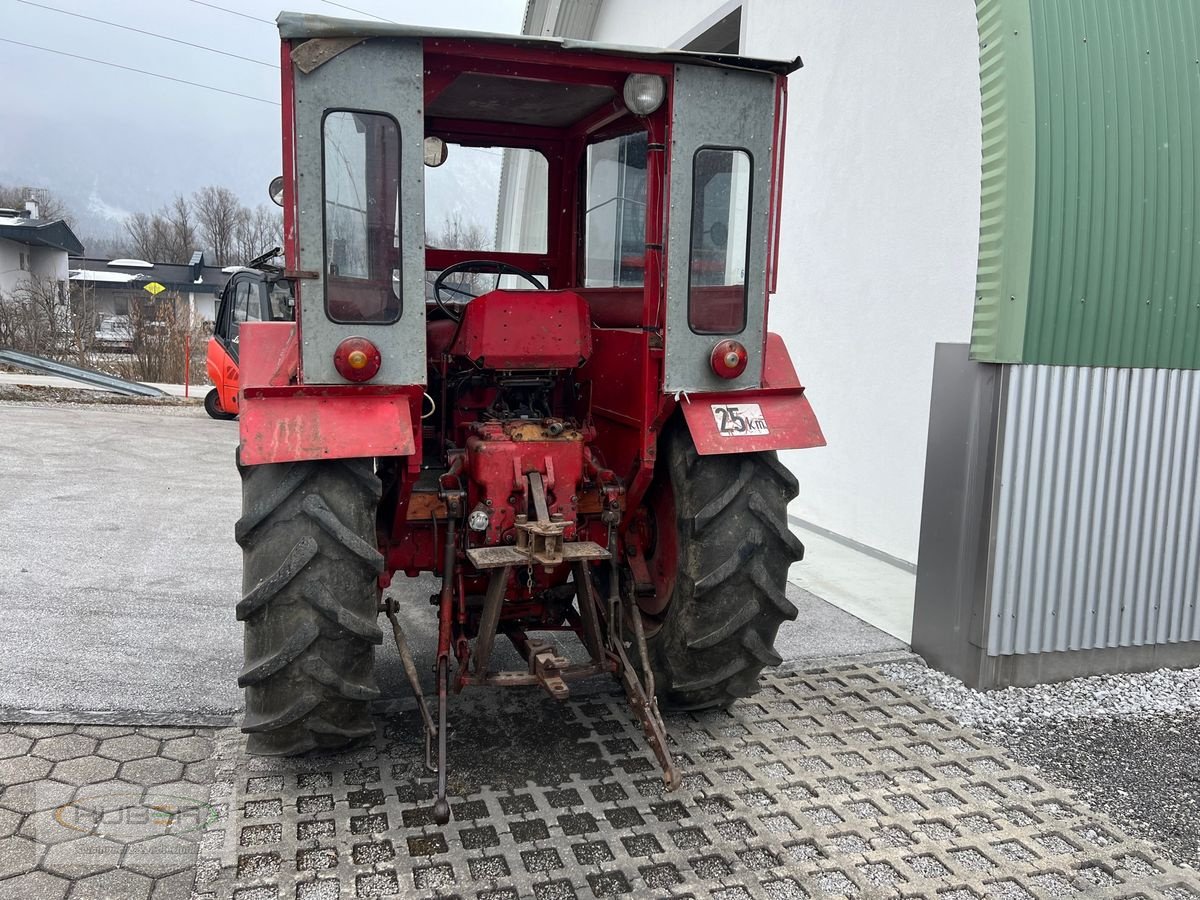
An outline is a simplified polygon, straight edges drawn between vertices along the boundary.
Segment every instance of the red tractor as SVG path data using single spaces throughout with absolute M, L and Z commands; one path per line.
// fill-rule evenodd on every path
M 240 440 L 243 510 L 235 534 L 244 551 L 244 594 L 236 610 L 245 627 L 246 732 L 251 753 L 284 754 L 339 747 L 374 731 L 368 703 L 379 694 L 372 669 L 381 611 L 389 619 L 425 723 L 427 756 L 437 773 L 435 816 L 446 821 L 447 697 L 467 687 L 532 685 L 563 699 L 573 680 L 607 673 L 620 679 L 671 788 L 678 784 L 658 709 L 724 706 L 755 691 L 761 668 L 780 662 L 773 645 L 779 625 L 797 614 L 785 595 L 787 570 L 804 550 L 787 526 L 786 508 L 798 485 L 774 451 L 825 443 L 782 340 L 766 331 L 767 299 L 775 283 L 787 74 L 800 63 L 620 47 L 544 38 L 451 32 L 285 13 L 281 15 L 286 277 L 295 285 L 297 320 L 241 325 Z M 396 575 L 440 577 L 434 709 L 428 708 L 388 587 Z M 483 208 L 496 227 L 448 228 L 440 237 L 426 221 L 427 200 L 458 211 Z M 526 661 L 520 671 L 493 671 L 491 650 L 503 635 Z M 549 640 L 555 632 L 573 632 L 585 649 L 571 660 Z

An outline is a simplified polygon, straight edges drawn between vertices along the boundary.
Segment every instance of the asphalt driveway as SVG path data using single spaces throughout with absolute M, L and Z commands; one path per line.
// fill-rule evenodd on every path
M 233 460 L 238 424 L 211 420 L 198 408 L 0 402 L 0 635 L 0 718 L 12 721 L 103 721 L 123 723 L 216 724 L 227 722 L 242 708 L 236 677 L 241 665 L 241 627 L 232 613 L 240 591 L 240 551 L 232 537 L 240 506 L 240 487 Z M 793 586 L 789 595 L 802 611 L 797 621 L 782 628 L 777 648 L 787 661 L 905 649 L 901 642 Z M 435 623 L 427 598 L 437 587 L 429 577 L 395 584 L 421 671 L 431 670 Z M 408 696 L 395 650 L 385 645 L 376 668 L 385 697 Z

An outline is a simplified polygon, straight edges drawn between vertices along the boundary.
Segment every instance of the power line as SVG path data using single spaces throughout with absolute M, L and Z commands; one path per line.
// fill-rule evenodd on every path
M 247 94 L 241 93 L 175 77 L 80 55 L 0 37 L 0 41 L 7 43 L 102 65 L 188 85 L 212 91 L 268 104 L 279 106 L 278 102 Z
M 370 17 L 394 24 L 398 24 L 394 20 L 369 12 L 351 7 L 341 3 L 334 2 L 334 0 L 321 0 L 332 6 L 338 7 L 358 14 Z
M 270 68 L 276 68 L 277 64 L 267 62 L 176 38 L 109 21 L 27 0 L 16 0 L 26 5 L 101 24 L 160 39 L 256 64 Z
M 272 26 L 276 25 L 273 21 L 254 16 L 201 0 L 190 0 L 190 2 L 254 21 L 264 23 Z

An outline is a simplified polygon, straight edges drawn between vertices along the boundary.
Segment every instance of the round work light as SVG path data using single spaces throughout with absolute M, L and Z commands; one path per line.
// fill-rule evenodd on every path
M 639 116 L 648 116 L 661 106 L 665 96 L 665 83 L 663 78 L 657 75 L 635 73 L 628 76 L 623 86 L 623 97 L 625 104 L 630 111 Z

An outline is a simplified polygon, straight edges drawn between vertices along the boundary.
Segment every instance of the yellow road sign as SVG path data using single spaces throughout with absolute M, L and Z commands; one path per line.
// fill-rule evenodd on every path
M 163 285 L 157 282 L 151 282 L 145 285 L 144 284 L 144 289 L 152 295 L 156 296 L 166 289 Z

